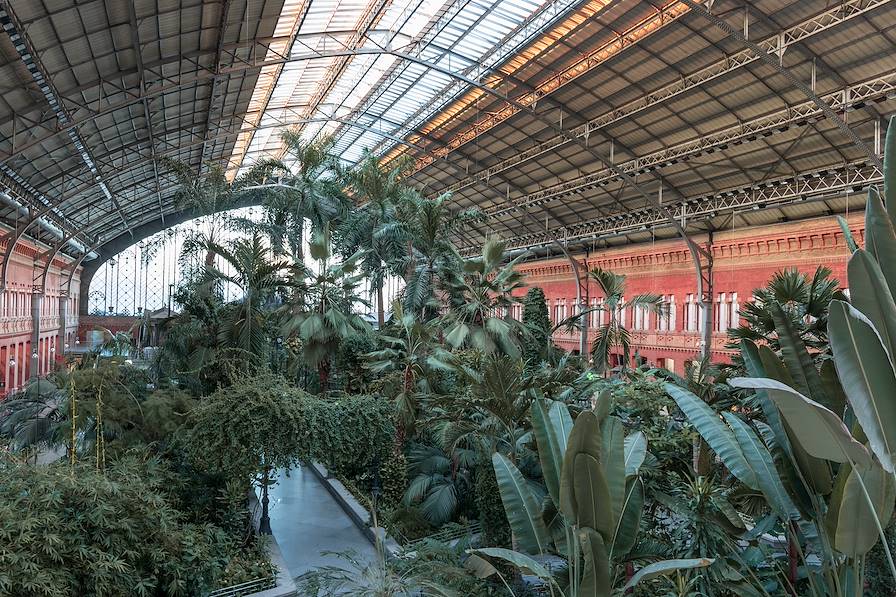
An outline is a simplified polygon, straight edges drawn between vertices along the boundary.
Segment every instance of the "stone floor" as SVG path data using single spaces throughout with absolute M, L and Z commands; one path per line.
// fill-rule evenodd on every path
M 322 551 L 340 551 L 353 550 L 363 559 L 372 561 L 375 556 L 375 548 L 352 522 L 314 474 L 307 470 L 300 468 L 292 471 L 288 478 L 281 473 L 279 483 L 270 490 L 270 508 L 271 526 L 291 575 L 296 577 L 318 566 L 344 564 L 338 557 L 320 555 Z

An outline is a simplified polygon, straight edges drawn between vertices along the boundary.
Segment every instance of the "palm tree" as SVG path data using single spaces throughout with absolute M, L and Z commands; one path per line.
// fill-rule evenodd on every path
M 781 348 L 777 338 L 774 305 L 780 306 L 783 313 L 788 317 L 793 328 L 806 345 L 822 354 L 828 345 L 827 334 L 827 323 L 828 307 L 832 299 L 842 296 L 836 280 L 831 278 L 832 271 L 824 266 L 819 266 L 811 277 L 792 267 L 776 273 L 766 286 L 753 291 L 753 300 L 741 306 L 739 315 L 744 321 L 741 325 L 727 330 L 732 342 L 730 347 L 739 348 L 742 339 L 767 342 L 777 353 Z
M 450 521 L 459 507 L 464 496 L 469 494 L 472 487 L 472 481 L 469 473 L 470 467 L 473 464 L 470 451 L 449 455 L 438 447 L 424 444 L 415 444 L 411 447 L 408 457 L 408 471 L 410 481 L 404 495 L 404 503 L 408 506 L 419 502 L 420 512 L 428 522 L 438 526 Z
M 371 293 L 376 295 L 377 320 L 379 327 L 383 327 L 385 310 L 383 288 L 388 275 L 404 275 L 401 266 L 406 263 L 406 246 L 410 236 L 407 229 L 397 216 L 397 207 L 412 191 L 402 182 L 410 167 L 410 162 L 402 160 L 393 168 L 387 169 L 382 166 L 374 153 L 366 152 L 358 164 L 346 174 L 348 186 L 362 206 L 350 212 L 337 230 L 339 248 L 344 257 L 361 250 L 365 251 L 360 262 L 360 269 L 367 279 Z
M 309 255 L 318 262 L 318 274 L 300 265 L 306 279 L 296 283 L 296 301 L 283 309 L 283 331 L 286 336 L 295 336 L 301 341 L 303 358 L 308 366 L 318 368 L 321 393 L 327 393 L 331 357 L 344 339 L 354 334 L 369 331 L 369 325 L 354 311 L 355 305 L 367 305 L 357 294 L 363 276 L 353 274 L 364 254 L 360 251 L 337 265 L 328 264 L 331 254 L 328 225 L 315 234 L 309 246 Z
M 488 354 L 498 352 L 515 357 L 520 355 L 519 343 L 524 331 L 520 322 L 510 317 L 510 306 L 518 301 L 511 293 L 523 287 L 523 275 L 515 270 L 516 266 L 527 254 L 522 254 L 505 264 L 505 243 L 491 238 L 483 247 L 481 255 L 463 260 L 459 269 L 444 271 L 446 276 L 442 281 L 449 303 L 449 312 L 447 318 L 446 340 L 454 347 L 469 346 Z
M 269 343 L 266 334 L 269 302 L 276 292 L 289 285 L 284 275 L 291 266 L 286 260 L 271 260 L 270 249 L 264 245 L 259 234 L 255 233 L 250 239 L 236 239 L 225 245 L 209 242 L 207 249 L 229 264 L 234 273 L 226 274 L 214 266 L 206 267 L 206 280 L 232 283 L 242 291 L 242 297 L 225 308 L 218 333 L 219 346 L 241 353 L 241 357 L 256 363 L 261 362 Z
M 208 268 L 214 264 L 214 253 L 208 249 L 209 244 L 219 242 L 229 223 L 229 219 L 223 212 L 234 206 L 236 197 L 233 187 L 227 177 L 224 167 L 219 164 L 210 163 L 204 176 L 198 176 L 188 164 L 169 158 L 161 158 L 160 163 L 168 168 L 174 175 L 179 185 L 175 200 L 178 206 L 192 211 L 195 217 L 207 217 L 209 221 L 206 230 L 187 231 L 180 258 L 183 264 L 188 264 L 194 261 L 203 250 L 205 251 L 203 267 Z M 200 288 L 200 292 L 207 291 Z
M 407 432 L 412 431 L 418 415 L 417 411 L 418 405 L 417 397 L 419 393 L 428 393 L 432 387 L 429 381 L 431 370 L 429 361 L 431 357 L 436 338 L 434 325 L 430 322 L 424 322 L 416 318 L 412 313 L 405 311 L 400 302 L 396 301 L 393 306 L 392 329 L 387 328 L 378 339 L 385 347 L 366 355 L 367 362 L 366 367 L 376 375 L 396 371 L 401 374 L 401 384 L 399 393 L 395 398 L 398 421 L 396 428 L 396 446 L 403 447 Z
M 600 268 L 596 268 L 589 273 L 589 277 L 597 283 L 604 296 L 603 308 L 609 313 L 608 322 L 599 328 L 592 345 L 592 358 L 597 372 L 606 373 L 610 368 L 610 357 L 611 349 L 621 346 L 623 368 L 629 363 L 630 343 L 630 333 L 621 320 L 621 314 L 625 309 L 646 308 L 648 312 L 662 317 L 668 311 L 661 295 L 651 293 L 639 294 L 628 300 L 624 299 L 626 291 L 626 277 Z
M 402 267 L 406 281 L 404 297 L 404 306 L 407 311 L 420 314 L 426 319 L 433 319 L 437 314 L 436 292 L 439 281 L 447 270 L 457 270 L 460 266 L 457 253 L 451 239 L 451 234 L 464 223 L 481 218 L 481 213 L 476 210 L 455 212 L 448 209 L 449 195 L 445 194 L 434 199 L 427 199 L 416 193 L 407 193 L 398 207 L 398 217 L 403 223 L 408 235 L 407 241 L 406 262 Z
M 471 450 L 487 459 L 496 451 L 515 458 L 526 432 L 528 412 L 540 380 L 534 376 L 526 375 L 522 359 L 499 355 L 482 356 L 481 361 L 470 367 L 457 357 L 447 359 L 446 364 L 469 391 L 453 395 L 432 397 L 428 403 L 429 422 L 444 449 L 450 453 L 463 449 Z
M 261 160 L 235 184 L 241 193 L 257 192 L 265 208 L 264 221 L 244 223 L 262 230 L 269 236 L 274 254 L 290 256 L 298 264 L 304 259 L 304 244 L 306 219 L 310 224 L 312 230 L 319 230 L 328 222 L 342 219 L 349 203 L 342 189 L 343 173 L 338 162 L 332 155 L 333 139 L 328 137 L 309 142 L 304 139 L 300 131 L 291 129 L 281 133 L 286 151 L 284 160 Z

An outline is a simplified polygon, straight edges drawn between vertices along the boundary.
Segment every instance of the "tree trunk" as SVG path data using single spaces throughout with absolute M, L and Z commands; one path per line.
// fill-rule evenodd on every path
M 328 388 L 328 382 L 330 370 L 330 364 L 329 359 L 324 359 L 318 366 L 319 381 L 320 389 L 320 393 L 326 396 Z
M 702 437 L 697 437 L 693 443 L 693 466 L 695 475 L 707 477 L 710 473 L 711 467 L 710 451 L 708 446 Z
M 383 293 L 382 284 L 378 285 L 376 290 L 377 302 L 377 318 L 378 326 L 381 331 L 384 326 L 384 300 Z

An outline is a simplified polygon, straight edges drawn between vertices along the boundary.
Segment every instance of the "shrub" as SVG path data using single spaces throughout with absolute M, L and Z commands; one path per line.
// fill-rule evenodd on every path
M 329 467 L 348 474 L 371 467 L 378 459 L 382 462 L 391 448 L 394 432 L 391 403 L 367 396 L 344 396 L 334 399 L 314 397 L 290 385 L 284 378 L 263 373 L 217 391 L 202 401 L 191 414 L 181 442 L 194 465 L 201 470 L 220 474 L 231 480 L 248 480 L 265 468 L 290 468 L 300 461 L 319 460 Z
M 0 550 L 0 594 L 24 597 L 43 595 L 192 595 L 208 593 L 229 562 L 233 547 L 225 533 L 214 525 L 186 523 L 164 493 L 163 478 L 155 461 L 142 462 L 134 458 L 126 458 L 112 464 L 103 475 L 90 465 L 78 464 L 71 470 L 67 465 L 35 466 L 5 460 L 0 465 L 0 543 L 16 548 Z
M 523 357 L 528 366 L 534 366 L 547 357 L 552 326 L 549 316 L 545 295 L 541 288 L 533 287 L 527 293 L 523 303 L 523 312 L 522 321 L 530 335 L 523 349 Z

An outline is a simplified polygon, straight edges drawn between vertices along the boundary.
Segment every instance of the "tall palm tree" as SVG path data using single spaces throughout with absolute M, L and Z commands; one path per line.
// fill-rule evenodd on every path
M 431 390 L 430 377 L 431 373 L 430 360 L 436 340 L 435 327 L 432 322 L 425 322 L 419 319 L 412 313 L 404 310 L 400 302 L 396 301 L 393 307 L 393 315 L 390 326 L 378 339 L 385 347 L 366 355 L 367 362 L 366 367 L 376 375 L 395 371 L 400 372 L 402 381 L 399 393 L 395 397 L 398 421 L 396 428 L 396 446 L 403 447 L 406 434 L 411 431 L 418 417 L 418 395 L 427 393 Z
M 402 265 L 406 263 L 406 247 L 409 237 L 407 229 L 397 216 L 397 207 L 412 191 L 402 181 L 407 174 L 412 163 L 401 159 L 396 166 L 389 168 L 382 166 L 375 154 L 367 151 L 357 165 L 345 174 L 349 188 L 361 207 L 350 212 L 337 230 L 337 234 L 340 251 L 345 257 L 363 249 L 363 257 L 359 263 L 361 271 L 367 279 L 371 293 L 376 295 L 377 320 L 380 327 L 384 325 L 385 309 L 383 291 L 386 278 L 390 275 L 403 275 Z
M 516 357 L 520 355 L 519 343 L 524 333 L 521 323 L 511 317 L 509 312 L 512 304 L 519 302 L 512 293 L 524 286 L 524 276 L 516 270 L 516 266 L 527 254 L 522 254 L 505 264 L 505 243 L 491 238 L 483 247 L 481 255 L 462 260 L 461 268 L 445 271 L 446 277 L 442 280 L 449 304 L 449 312 L 446 318 L 446 339 L 453 347 L 470 346 L 488 354 L 497 352 Z
M 337 160 L 332 156 L 333 139 L 328 136 L 311 142 L 304 140 L 300 131 L 291 129 L 281 133 L 285 148 L 284 160 L 261 160 L 235 184 L 241 193 L 256 192 L 265 208 L 264 221 L 247 223 L 262 230 L 271 238 L 271 245 L 276 254 L 288 256 L 300 264 L 304 258 L 306 219 L 312 230 L 320 230 L 325 223 L 342 219 L 349 204 L 342 187 L 345 175 Z
M 465 222 L 482 219 L 479 210 L 453 211 L 448 208 L 450 196 L 446 194 L 433 199 L 425 198 L 416 193 L 407 193 L 397 209 L 397 214 L 407 232 L 406 263 L 403 267 L 406 284 L 404 296 L 404 306 L 407 311 L 420 314 L 427 319 L 433 319 L 438 313 L 436 295 L 439 282 L 446 271 L 459 269 L 460 265 L 455 247 L 451 239 L 452 233 Z
M 630 345 L 630 333 L 621 320 L 621 312 L 627 309 L 645 308 L 651 313 L 661 316 L 666 314 L 667 308 L 663 301 L 662 296 L 654 293 L 639 294 L 628 300 L 624 299 L 626 292 L 626 277 L 600 268 L 596 268 L 589 273 L 589 277 L 597 283 L 604 296 L 603 308 L 608 312 L 608 322 L 599 327 L 592 345 L 592 356 L 595 368 L 600 372 L 605 373 L 610 369 L 610 353 L 613 348 L 621 347 L 623 368 L 629 363 Z
M 335 354 L 342 341 L 351 335 L 369 331 L 369 325 L 354 310 L 357 305 L 367 305 L 357 294 L 363 277 L 354 273 L 358 268 L 358 263 L 363 257 L 363 252 L 359 252 L 338 264 L 330 264 L 331 253 L 329 228 L 325 225 L 322 230 L 315 233 L 309 246 L 309 255 L 318 262 L 318 273 L 301 266 L 305 279 L 297 283 L 295 301 L 283 308 L 282 313 L 284 335 L 298 337 L 301 343 L 303 358 L 308 366 L 317 368 L 319 376 L 321 393 L 326 393 L 330 374 L 331 355 Z
M 232 283 L 242 291 L 242 297 L 225 308 L 218 334 L 219 346 L 240 353 L 242 358 L 261 363 L 269 343 L 265 332 L 269 313 L 269 302 L 276 292 L 286 287 L 288 282 L 285 276 L 290 267 L 289 261 L 281 259 L 270 259 L 271 251 L 262 241 L 260 234 L 256 233 L 250 239 L 235 239 L 224 245 L 208 242 L 208 250 L 228 264 L 234 273 L 225 273 L 213 265 L 206 268 L 205 275 L 208 280 Z
M 222 165 L 211 163 L 203 176 L 197 176 L 193 168 L 187 164 L 170 158 L 161 158 L 160 163 L 171 171 L 179 185 L 175 198 L 177 205 L 184 209 L 190 209 L 194 216 L 208 218 L 206 229 L 187 230 L 180 257 L 183 264 L 193 263 L 204 250 L 203 268 L 208 268 L 214 264 L 214 253 L 208 249 L 209 244 L 220 242 L 229 224 L 229 219 L 224 212 L 234 206 L 237 197 Z

